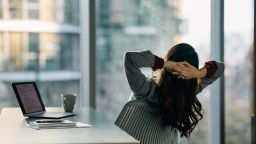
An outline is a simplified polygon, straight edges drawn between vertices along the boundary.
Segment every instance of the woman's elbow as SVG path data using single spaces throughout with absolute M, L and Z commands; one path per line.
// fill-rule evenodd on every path
M 224 74 L 225 68 L 225 64 L 223 62 L 219 62 L 217 66 L 218 71 L 222 72 L 220 73 L 223 74 Z
M 133 59 L 131 58 L 132 52 L 126 52 L 124 55 L 124 64 L 127 65 L 125 64 L 129 62 Z

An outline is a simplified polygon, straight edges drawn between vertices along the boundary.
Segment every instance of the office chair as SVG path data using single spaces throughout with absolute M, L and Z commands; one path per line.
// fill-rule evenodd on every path
M 127 103 L 126 103 L 118 117 L 115 123 L 117 126 L 135 138 L 140 141 L 141 144 L 177 144 L 178 142 L 178 133 L 176 129 L 171 129 L 171 127 L 162 127 L 161 124 L 161 118 L 155 114 L 153 113 L 154 109 L 150 107 L 146 101 L 138 100 L 134 100 Z

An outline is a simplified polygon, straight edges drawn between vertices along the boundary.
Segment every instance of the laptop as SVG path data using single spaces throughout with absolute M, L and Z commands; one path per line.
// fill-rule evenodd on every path
M 46 112 L 45 107 L 42 100 L 39 92 L 35 82 L 22 82 L 18 83 L 12 83 L 12 86 L 19 104 L 21 109 L 24 116 L 31 118 L 37 118 L 54 119 L 58 119 L 75 115 L 74 113 L 60 112 L 56 113 L 50 112 Z

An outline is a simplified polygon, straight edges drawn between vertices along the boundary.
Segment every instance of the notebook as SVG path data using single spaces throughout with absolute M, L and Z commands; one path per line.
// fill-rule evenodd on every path
M 33 121 L 29 120 L 28 123 L 28 125 L 32 128 L 39 130 L 40 129 L 56 129 L 73 128 L 88 128 L 93 126 L 88 124 L 87 124 L 79 122 L 76 122 L 68 120 L 51 121 L 49 120 L 42 120 L 44 122 L 40 122 L 41 120 L 35 120 Z
M 17 99 L 21 109 L 24 116 L 32 118 L 39 118 L 54 119 L 58 119 L 76 115 L 73 113 L 62 112 L 54 113 L 50 112 L 46 112 L 44 104 L 40 95 L 39 91 L 35 82 L 22 82 L 18 83 L 12 83 L 12 86 Z

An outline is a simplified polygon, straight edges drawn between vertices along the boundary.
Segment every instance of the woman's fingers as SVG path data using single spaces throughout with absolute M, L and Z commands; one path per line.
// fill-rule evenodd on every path
M 192 65 L 186 61 L 185 60 L 182 64 L 186 65 L 187 67 L 191 67 Z
M 193 68 L 195 66 L 193 66 L 189 63 L 186 61 L 182 62 L 179 62 L 177 66 L 185 68 Z
M 179 67 L 187 68 L 188 67 L 186 63 L 184 62 L 180 62 L 176 65 Z
M 172 70 L 172 74 L 174 75 L 178 75 L 178 78 L 185 79 L 189 79 L 193 78 L 197 70 L 197 68 L 196 68 L 192 65 L 185 61 L 183 62 L 177 62 L 177 64 L 175 68 L 175 69 Z
M 189 70 L 189 67 L 185 66 L 187 65 L 182 64 L 178 64 L 175 70 L 178 71 L 185 71 Z

